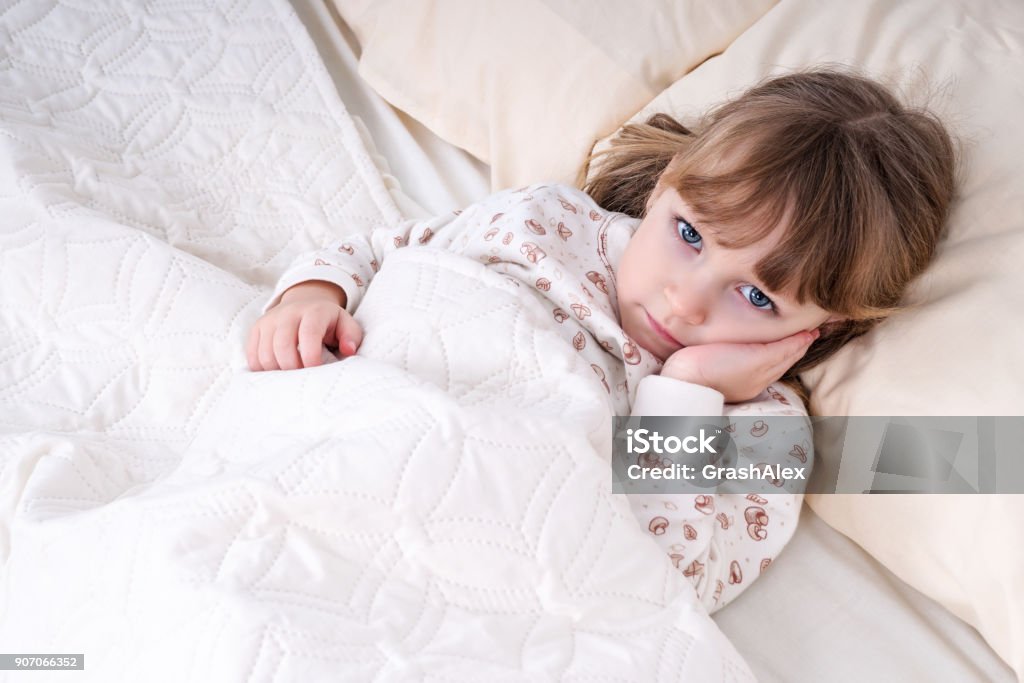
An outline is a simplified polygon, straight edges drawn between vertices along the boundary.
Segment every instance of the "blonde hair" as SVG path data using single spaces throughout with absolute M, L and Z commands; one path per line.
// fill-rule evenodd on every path
M 935 115 L 905 106 L 881 84 L 864 77 L 827 67 L 770 78 L 708 113 L 693 132 L 668 115 L 656 114 L 641 124 L 626 125 L 606 149 L 587 157 L 576 183 L 604 208 L 641 219 L 658 181 L 676 190 L 704 220 L 716 226 L 715 239 L 727 247 L 743 247 L 765 237 L 785 218 L 784 234 L 777 247 L 754 268 L 768 289 L 791 291 L 799 303 L 810 302 L 847 320 L 828 324 L 806 354 L 782 379 L 793 380 L 899 309 L 906 287 L 929 265 L 942 234 L 954 190 L 955 152 L 951 137 Z

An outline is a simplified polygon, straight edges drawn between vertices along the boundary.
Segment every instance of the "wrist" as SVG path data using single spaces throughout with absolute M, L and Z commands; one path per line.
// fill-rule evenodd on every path
M 719 391 L 705 386 L 672 377 L 651 375 L 642 379 L 639 384 L 632 410 L 632 416 L 668 415 L 717 416 L 722 414 L 724 397 Z
M 680 381 L 712 388 L 717 388 L 711 386 L 701 372 L 696 364 L 676 361 L 675 359 L 669 359 L 663 366 L 659 374 L 664 377 Z
M 280 303 L 286 303 L 297 299 L 324 298 L 336 303 L 344 309 L 346 302 L 346 296 L 344 291 L 340 286 L 328 281 L 311 280 L 296 284 L 286 290 L 280 297 Z

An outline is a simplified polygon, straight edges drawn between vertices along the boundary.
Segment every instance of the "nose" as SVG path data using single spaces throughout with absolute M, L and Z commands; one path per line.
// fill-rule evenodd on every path
M 671 284 L 665 287 L 664 294 L 670 306 L 672 315 L 681 319 L 685 324 L 693 326 L 702 324 L 705 320 L 707 311 L 706 296 L 697 290 L 684 288 L 677 284 Z

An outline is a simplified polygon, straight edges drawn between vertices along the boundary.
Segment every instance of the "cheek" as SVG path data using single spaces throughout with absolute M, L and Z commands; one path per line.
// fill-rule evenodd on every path
M 828 315 L 822 316 L 813 313 L 806 312 L 800 315 L 795 316 L 793 320 L 787 323 L 786 330 L 789 336 L 806 330 L 812 330 L 817 328 L 827 319 Z
M 666 244 L 658 239 L 658 235 L 652 233 L 652 229 L 638 232 L 630 242 L 623 257 L 620 269 L 620 278 L 627 280 L 625 289 L 633 291 L 641 291 L 651 286 L 657 279 L 657 274 L 663 270 L 670 257 L 671 244 Z
M 730 292 L 718 302 L 713 317 L 709 319 L 709 334 L 715 337 L 707 341 L 723 341 L 741 343 L 773 343 L 804 329 L 794 326 L 793 322 L 784 322 L 757 311 L 745 308 L 741 298 L 734 292 Z
M 784 324 L 769 322 L 763 326 L 763 342 L 771 342 L 781 340 L 808 328 L 791 322 Z
M 629 298 L 639 287 L 639 281 L 642 277 L 642 256 L 634 239 L 629 243 L 620 262 L 617 275 L 617 286 L 620 298 Z

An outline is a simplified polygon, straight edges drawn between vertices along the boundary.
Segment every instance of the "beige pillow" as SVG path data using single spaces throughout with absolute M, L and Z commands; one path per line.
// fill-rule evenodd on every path
M 658 110 L 686 116 L 741 90 L 766 75 L 828 61 L 854 65 L 896 87 L 914 102 L 930 91 L 929 106 L 943 117 L 964 143 L 959 196 L 951 216 L 949 236 L 940 249 L 936 262 L 911 290 L 907 300 L 921 307 L 886 322 L 804 376 L 812 392 L 812 409 L 818 415 L 1024 415 L 1024 305 L 1016 300 L 1024 288 L 1024 181 L 1021 162 L 1024 132 L 1018 121 L 1024 109 L 1024 33 L 1024 3 L 965 0 L 877 0 L 823 3 L 806 0 L 783 0 L 724 51 L 678 81 L 634 118 L 639 120 Z M 1024 679 L 1024 553 L 1019 521 L 1024 513 L 1024 496 L 890 496 L 808 496 L 808 504 L 827 522 L 856 541 L 903 580 L 943 604 L 978 629 L 996 651 Z M 818 443 L 820 457 L 834 462 L 836 451 Z
M 807 499 L 813 510 L 834 528 L 853 539 L 906 582 L 938 602 L 978 630 L 997 653 L 1024 679 L 1024 544 L 1016 521 L 1024 514 L 1024 495 L 890 495 L 880 496 L 838 495 L 815 495 Z
M 716 0 L 712 2 L 679 2 L 675 0 L 469 0 L 333 0 L 340 14 L 356 34 L 361 47 L 359 74 L 388 102 L 419 120 L 440 137 L 468 151 L 491 166 L 491 185 L 494 190 L 546 180 L 571 181 L 594 140 L 608 134 L 680 76 L 727 45 L 774 4 L 775 0 Z

